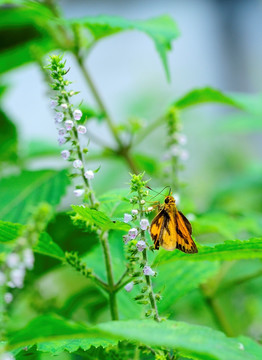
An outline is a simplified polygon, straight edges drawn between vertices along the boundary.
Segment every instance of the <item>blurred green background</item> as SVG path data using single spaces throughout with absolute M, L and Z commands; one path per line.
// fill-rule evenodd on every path
M 59 1 L 59 9 L 66 19 L 100 15 L 114 15 L 137 20 L 168 14 L 176 21 L 182 35 L 174 41 L 168 60 L 171 78 L 169 83 L 151 38 L 138 31 L 124 31 L 104 38 L 92 48 L 86 59 L 86 65 L 110 114 L 122 132 L 123 139 L 129 140 L 128 124 L 135 123 L 141 124 L 141 130 L 150 128 L 150 124 L 163 115 L 170 104 L 195 88 L 211 87 L 237 98 L 242 106 L 225 106 L 212 101 L 201 101 L 194 107 L 180 111 L 181 131 L 187 138 L 186 149 L 189 155 L 179 174 L 181 186 L 178 190 L 180 197 L 179 205 L 185 214 L 193 214 L 195 218 L 194 235 L 200 244 L 211 245 L 234 239 L 244 240 L 261 236 L 262 222 L 262 166 L 261 162 L 262 98 L 261 90 L 262 78 L 262 21 L 262 2 L 257 0 L 245 1 L 137 1 L 127 2 L 109 0 L 105 1 Z M 0 74 L 1 78 L 0 97 L 0 171 L 1 175 L 0 192 L 17 195 L 26 186 L 30 185 L 30 177 L 21 179 L 16 190 L 10 188 L 9 177 L 19 174 L 22 170 L 61 169 L 67 166 L 60 157 L 52 111 L 49 107 L 50 92 L 42 66 L 47 63 L 48 52 L 64 52 L 70 70 L 68 77 L 73 83 L 72 88 L 80 92 L 74 104 L 97 110 L 97 105 L 68 46 L 60 36 L 61 24 L 50 21 L 50 7 L 52 2 L 46 1 L 47 7 L 38 2 L 0 1 Z M 11 315 L 16 321 L 10 327 L 14 330 L 38 314 L 51 310 L 73 320 L 84 320 L 94 323 L 109 320 L 106 296 L 90 282 L 69 268 L 59 265 L 58 261 L 38 255 L 34 271 L 28 275 L 26 289 L 17 296 Z M 165 295 L 159 307 L 162 312 L 174 319 L 221 328 L 208 308 L 199 285 L 207 279 L 212 283 L 217 281 L 216 275 L 222 265 L 215 262 L 188 262 L 178 261 L 173 265 L 161 265 L 158 288 L 165 282 Z M 249 259 L 223 263 L 223 290 L 216 294 L 234 335 L 245 334 L 260 340 L 262 335 L 261 275 L 262 268 L 260 259 Z M 101 152 L 99 144 L 92 140 L 92 134 L 104 144 L 114 145 L 114 141 L 103 121 L 91 116 L 87 124 L 91 142 L 89 147 L 90 163 L 94 169 L 101 165 L 93 184 L 96 193 L 101 196 L 111 190 L 123 188 L 122 195 L 128 196 L 129 170 L 121 157 L 109 157 Z M 74 227 L 67 213 L 72 203 L 80 202 L 73 197 L 73 185 L 70 185 L 58 208 L 58 212 L 47 228 L 48 233 L 65 251 L 76 250 L 88 257 L 88 265 L 92 264 L 101 277 L 104 269 L 99 260 L 98 241 L 93 236 Z M 152 187 L 162 187 L 167 181 L 164 162 L 167 143 L 167 129 L 164 122 L 132 149 L 139 170 L 145 170 L 150 178 Z M 141 312 L 124 291 L 119 294 L 121 318 L 137 318 Z M 117 273 L 124 267 L 123 250 L 115 240 L 110 239 Z M 120 218 L 129 205 L 125 205 L 113 214 Z M 20 219 L 7 217 L 3 211 L 3 219 L 20 223 Z M 195 285 L 187 291 L 184 283 L 195 281 Z M 80 46 L 85 47 L 85 35 Z M 88 236 L 92 236 L 92 242 L 86 241 Z M 63 353 L 61 359 L 70 356 Z

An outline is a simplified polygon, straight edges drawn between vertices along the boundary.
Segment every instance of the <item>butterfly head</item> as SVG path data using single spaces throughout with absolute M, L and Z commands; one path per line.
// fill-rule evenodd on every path
M 174 205 L 175 204 L 175 200 L 174 197 L 169 195 L 170 196 L 166 196 L 165 201 L 164 201 L 166 205 Z

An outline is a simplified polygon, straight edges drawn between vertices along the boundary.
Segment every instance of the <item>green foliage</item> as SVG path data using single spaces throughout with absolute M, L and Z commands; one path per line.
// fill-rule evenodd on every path
M 208 103 L 218 103 L 229 106 L 255 114 L 262 114 L 262 109 L 261 102 L 262 94 L 254 95 L 230 93 L 224 93 L 217 89 L 207 87 L 205 88 L 195 89 L 189 92 L 182 97 L 176 100 L 173 105 L 180 109 L 183 109 L 191 106 L 203 104 Z
M 42 170 L 40 171 L 23 171 L 20 175 L 3 178 L 0 182 L 0 215 L 2 220 L 22 223 L 22 224 L 26 223 L 35 206 L 39 203 L 45 201 L 54 206 L 58 204 L 61 198 L 65 193 L 66 186 L 69 182 L 65 171 Z
M 85 348 L 89 346 L 88 342 L 95 338 L 95 346 L 104 345 L 111 345 L 113 341 L 128 339 L 139 343 L 155 347 L 166 347 L 178 351 L 181 356 L 190 357 L 194 359 L 217 359 L 226 360 L 229 358 L 237 360 L 243 359 L 258 360 L 262 353 L 261 347 L 250 339 L 243 337 L 240 340 L 232 338 L 228 338 L 222 333 L 208 328 L 175 321 L 166 321 L 159 324 L 151 320 L 138 321 L 134 320 L 108 322 L 92 327 L 67 321 L 61 318 L 50 316 L 42 316 L 34 320 L 12 337 L 9 345 L 12 349 L 22 346 L 37 344 L 39 348 L 44 350 L 48 348 L 50 352 L 57 353 L 65 349 L 75 349 L 75 347 Z M 248 350 L 244 347 L 247 342 Z
M 262 238 L 255 238 L 244 241 L 236 240 L 232 241 L 230 240 L 226 241 L 222 244 L 219 244 L 213 247 L 209 246 L 198 246 L 199 253 L 190 255 L 177 251 L 172 252 L 168 252 L 161 250 L 154 260 L 154 264 L 171 262 L 179 260 L 192 261 L 199 261 L 206 260 L 210 261 L 225 260 L 229 261 L 232 260 L 258 258 L 262 258 Z
M 60 247 L 53 241 L 49 234 L 45 233 L 41 233 L 39 237 L 38 241 L 32 249 L 37 253 L 55 258 L 59 260 L 64 260 L 64 254 Z M 20 236 L 22 232 L 25 228 L 25 226 L 18 224 L 8 222 L 0 221 L 0 243 L 4 243 L 9 245 L 10 250 L 14 244 L 16 239 Z
M 130 226 L 122 222 L 118 221 L 113 221 L 104 213 L 100 211 L 88 208 L 89 207 L 71 205 L 73 209 L 76 214 L 77 215 L 73 216 L 73 220 L 76 222 L 80 220 L 86 223 L 86 226 L 96 227 L 104 231 L 109 230 L 129 230 Z
M 137 30 L 143 32 L 151 37 L 160 56 L 168 79 L 170 78 L 167 60 L 167 53 L 171 48 L 171 44 L 179 35 L 179 31 L 177 26 L 173 19 L 166 15 L 161 16 L 146 20 L 131 20 L 118 17 L 108 16 L 86 17 L 79 19 L 70 19 L 69 23 L 75 25 L 82 25 L 89 29 L 92 36 L 88 45 L 91 46 L 96 41 L 107 36 L 126 30 Z
M 170 78 L 167 55 L 180 33 L 175 22 L 168 14 L 145 20 L 135 20 L 107 15 L 65 19 L 55 1 L 0 0 L 0 75 L 32 62 L 42 67 L 42 77 L 56 90 L 50 97 L 58 102 L 55 108 L 60 130 L 69 118 L 73 127 L 64 134 L 69 163 L 58 160 L 61 149 L 47 138 L 24 140 L 15 125 L 21 120 L 8 116 L 13 113 L 8 107 L 7 76 L 0 87 L 1 108 L 0 113 L 0 324 L 0 359 L 4 351 L 11 351 L 19 359 L 46 359 L 56 355 L 60 359 L 143 359 L 148 360 L 185 359 L 260 360 L 262 356 L 261 340 L 262 252 L 262 196 L 261 166 L 254 136 L 251 144 L 246 134 L 262 129 L 262 95 L 226 92 L 210 87 L 192 89 L 175 100 L 165 109 L 166 100 L 158 94 L 153 98 L 149 88 L 145 97 L 139 92 L 139 109 L 118 122 L 111 115 L 111 104 L 102 103 L 107 94 L 100 94 L 88 69 L 88 59 L 92 49 L 102 40 L 125 31 L 138 31 L 152 40 L 163 64 L 166 75 Z M 140 220 L 152 220 L 155 213 L 147 207 L 159 207 L 170 187 L 181 197 L 177 207 L 190 219 L 199 252 L 193 255 L 177 251 L 154 251 L 148 228 L 144 230 Z M 186 172 L 180 176 L 183 169 L 181 147 L 186 141 L 182 132 L 183 110 L 207 104 L 228 106 L 230 114 L 220 115 L 219 121 L 212 116 L 206 121 L 204 111 L 187 122 L 184 132 L 188 135 L 192 159 Z M 66 63 L 69 56 L 90 91 L 79 99 Z M 33 258 L 34 268 L 25 262 L 24 250 L 28 250 Z M 24 277 L 23 288 L 12 283 L 14 275 Z M 43 169 L 42 163 L 48 163 L 50 155 L 54 157 L 53 170 Z M 71 189 L 65 196 L 69 181 L 63 166 L 70 168 Z M 79 134 L 78 125 L 86 126 L 88 138 Z M 74 109 L 82 110 L 82 118 L 75 121 Z M 149 117 L 148 113 L 159 118 L 148 121 L 147 127 L 142 116 Z M 49 66 L 44 67 L 47 52 L 51 55 Z M 132 174 L 130 193 L 128 187 L 128 171 Z M 12 264 L 10 255 L 18 256 L 18 263 Z M 146 266 L 152 267 L 150 276 L 144 272 Z M 146 186 L 151 176 L 152 193 Z M 79 167 L 71 163 L 77 159 L 82 160 Z M 138 240 L 147 248 L 139 251 Z M 144 141 L 156 129 L 149 142 Z M 155 320 L 142 320 L 151 315 Z

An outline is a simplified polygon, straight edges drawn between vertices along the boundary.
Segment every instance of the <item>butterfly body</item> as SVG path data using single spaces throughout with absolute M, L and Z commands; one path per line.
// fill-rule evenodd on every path
M 151 224 L 150 231 L 153 242 L 154 240 L 155 249 L 159 250 L 159 246 L 163 247 L 166 250 L 171 251 L 175 249 L 178 249 L 186 253 L 197 253 L 198 251 L 196 246 L 191 236 L 192 232 L 192 226 L 188 220 L 181 212 L 177 210 L 174 197 L 172 196 L 167 196 L 164 203 L 159 212 L 153 220 Z

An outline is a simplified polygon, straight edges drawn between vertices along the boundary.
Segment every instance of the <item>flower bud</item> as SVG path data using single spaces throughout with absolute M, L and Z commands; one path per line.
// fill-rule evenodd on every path
M 74 194 L 76 197 L 80 197 L 84 194 L 85 190 L 83 189 L 75 189 L 74 192 Z
M 133 288 L 134 284 L 133 281 L 131 282 L 126 285 L 125 285 L 124 289 L 128 292 L 130 292 Z
M 138 210 L 137 209 L 133 209 L 132 212 L 133 215 L 138 215 Z

